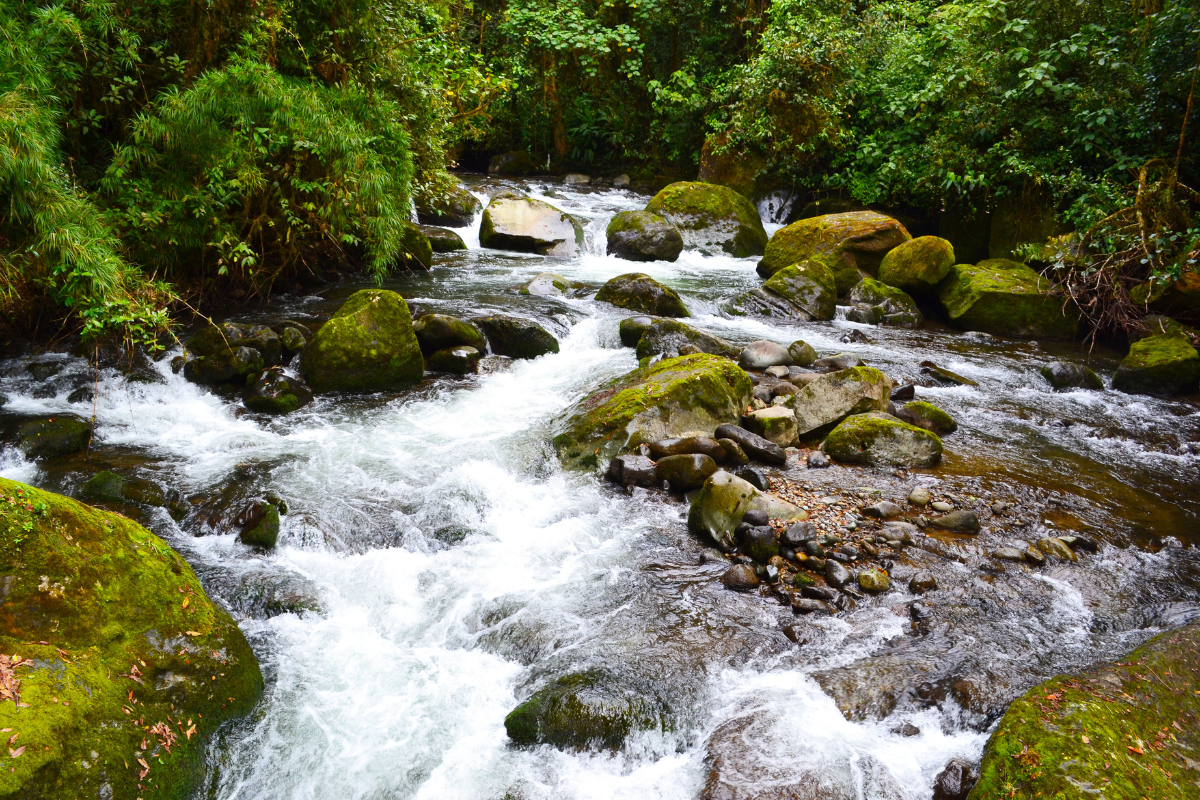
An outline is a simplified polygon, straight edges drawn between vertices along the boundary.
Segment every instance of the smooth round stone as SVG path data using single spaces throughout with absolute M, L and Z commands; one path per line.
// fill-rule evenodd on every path
M 979 533 L 981 527 L 977 516 L 974 511 L 960 510 L 949 513 L 930 522 L 933 527 L 943 530 L 960 533 Z
M 830 467 L 830 460 L 826 454 L 820 451 L 814 451 L 808 455 L 806 463 L 808 469 L 823 469 Z
M 791 357 L 793 364 L 800 367 L 806 367 L 812 365 L 818 358 L 816 351 L 808 344 L 802 340 L 797 340 L 788 346 L 788 352 Z
M 792 609 L 797 613 L 803 614 L 818 613 L 831 614 L 832 611 L 828 603 L 823 601 L 809 598 L 797 597 L 791 600 Z
M 718 468 L 714 458 L 703 454 L 682 454 L 667 456 L 657 461 L 657 478 L 670 484 L 671 488 L 677 491 L 687 491 L 700 488 L 708 477 L 715 473 Z
M 909 589 L 914 593 L 921 594 L 938 588 L 937 582 L 933 575 L 927 572 L 918 572 L 909 580 Z
M 895 503 L 885 500 L 863 508 L 861 513 L 866 517 L 880 519 L 886 519 L 900 515 L 904 511 L 901 507 Z
M 879 593 L 886 592 L 890 587 L 890 579 L 886 572 L 880 569 L 874 568 L 862 570 L 858 575 L 858 585 L 864 591 L 872 593 Z
M 1057 537 L 1044 537 L 1037 542 L 1037 548 L 1048 555 L 1054 556 L 1065 560 L 1076 561 L 1077 557 L 1074 552 L 1067 544 Z
M 842 588 L 851 581 L 852 577 L 848 570 L 837 561 L 830 559 L 825 563 L 825 576 L 828 583 L 837 588 Z
M 907 497 L 909 503 L 921 507 L 929 505 L 931 498 L 931 494 L 927 489 L 921 488 L 914 488 Z
M 466 374 L 475 372 L 478 363 L 482 357 L 482 353 L 476 348 L 464 345 L 435 351 L 428 359 L 427 365 L 430 370 L 455 374 Z
M 954 506 L 952 504 L 942 501 L 939 501 L 931 503 L 931 508 L 936 511 L 943 513 L 947 513 L 954 510 Z
M 721 583 L 728 589 L 735 591 L 751 591 L 759 585 L 759 580 L 752 567 L 744 564 L 736 564 L 726 571 L 721 577 Z
M 1026 561 L 1025 553 L 1018 549 L 1010 547 L 1001 547 L 993 550 L 991 554 L 993 558 L 1000 560 L 1017 561 Z
M 742 349 L 739 359 L 739 364 L 743 369 L 756 370 L 764 370 L 773 366 L 790 366 L 793 362 L 792 358 L 786 347 L 777 343 L 766 340 L 760 340 L 751 343 Z

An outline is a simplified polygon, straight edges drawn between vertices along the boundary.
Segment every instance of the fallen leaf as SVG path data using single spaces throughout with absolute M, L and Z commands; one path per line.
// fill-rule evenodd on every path
M 1132 746 L 1127 746 L 1127 749 L 1131 752 L 1143 756 L 1144 752 L 1141 748 Z
M 7 744 L 11 747 L 17 739 L 20 733 L 14 733 L 8 740 Z
M 196 631 L 185 631 L 186 636 L 191 636 L 193 637 L 202 635 L 200 634 L 202 633 Z
M 1090 743 L 1090 739 L 1087 735 L 1083 735 L 1081 738 L 1083 743 L 1086 744 Z
M 182 608 L 187 608 L 189 604 L 191 598 L 185 597 L 182 603 Z
M 149 768 L 148 764 L 147 763 L 144 759 L 140 757 L 136 759 L 139 764 L 148 770 Z
M 14 750 L 10 748 L 10 757 L 14 759 L 19 757 L 25 752 L 26 748 L 24 745 Z

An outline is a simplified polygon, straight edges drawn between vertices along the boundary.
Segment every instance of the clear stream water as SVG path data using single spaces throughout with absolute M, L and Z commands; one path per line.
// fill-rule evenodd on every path
M 717 797 L 783 796 L 923 800 L 949 758 L 978 759 L 994 719 L 1012 697 L 1046 676 L 1118 654 L 1200 613 L 1200 498 L 1200 410 L 1195 399 L 1161 400 L 1090 391 L 1052 393 L 1036 370 L 1053 359 L 1087 359 L 1075 346 L 1006 341 L 932 326 L 916 331 L 865 327 L 842 321 L 786 326 L 721 314 L 721 300 L 760 283 L 753 260 L 685 253 L 678 262 L 636 265 L 603 256 L 606 219 L 647 200 L 630 192 L 554 189 L 549 201 L 588 220 L 589 252 L 569 261 L 478 249 L 477 223 L 461 232 L 471 250 L 438 258 L 432 274 L 397 278 L 388 286 L 430 310 L 466 316 L 493 310 L 535 317 L 560 337 L 562 351 L 497 373 L 459 378 L 433 376 L 406 394 L 322 399 L 287 417 L 265 419 L 184 380 L 160 361 L 162 384 L 129 384 L 113 371 L 100 374 L 92 466 L 27 464 L 10 451 L 0 456 L 0 475 L 71 493 L 99 465 L 149 477 L 202 505 L 221 492 L 278 492 L 289 504 L 279 547 L 266 555 L 241 546 L 232 532 L 208 534 L 199 510 L 176 522 L 160 509 L 145 520 L 190 560 L 213 595 L 233 610 L 260 657 L 269 683 L 255 715 L 225 731 L 212 750 L 204 798 L 477 798 L 481 800 L 697 798 L 718 772 Z M 779 631 L 796 618 L 776 600 L 722 590 L 719 566 L 697 566 L 701 544 L 685 530 L 686 504 L 660 493 L 621 494 L 595 476 L 561 471 L 547 443 L 572 403 L 637 363 L 616 337 L 620 310 L 583 298 L 520 297 L 509 289 L 548 269 L 593 286 L 623 272 L 644 271 L 680 290 L 700 327 L 736 341 L 805 339 L 823 354 L 852 350 L 899 381 L 918 379 L 925 358 L 979 381 L 980 388 L 919 388 L 960 420 L 941 468 L 909 475 L 843 468 L 791 474 L 822 488 L 869 487 L 901 499 L 913 485 L 1017 501 L 1028 525 L 984 532 L 989 545 L 1035 540 L 1047 530 L 1080 530 L 1103 544 L 1077 564 L 986 573 L 980 545 L 954 542 L 958 561 L 912 553 L 910 567 L 937 569 L 941 589 L 923 599 L 931 619 L 916 633 L 905 585 L 834 617 L 807 621 L 810 642 L 798 648 Z M 635 736 L 620 752 L 582 753 L 510 747 L 502 724 L 506 713 L 548 679 L 582 667 L 603 667 L 655 690 L 671 708 L 672 732 Z M 35 384 L 17 360 L 2 365 L 6 412 L 89 412 L 66 399 L 73 381 L 91 380 L 84 361 L 65 357 L 57 391 Z M 322 319 L 360 284 L 342 284 L 308 297 L 284 296 L 245 320 Z M 1099 353 L 1088 362 L 1108 378 L 1116 365 L 1115 353 Z M 839 341 L 855 327 L 867 334 L 866 344 Z M 266 612 L 263 598 L 278 600 L 290 613 Z M 897 732 L 904 721 L 921 729 L 915 737 Z

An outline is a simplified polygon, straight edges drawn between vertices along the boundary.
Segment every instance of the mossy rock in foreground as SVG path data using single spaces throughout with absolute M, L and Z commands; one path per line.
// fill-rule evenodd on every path
M 954 325 L 962 329 L 1012 337 L 1069 340 L 1076 335 L 1080 316 L 1073 305 L 1065 305 L 1061 298 L 1051 295 L 1049 283 L 1024 264 L 1003 259 L 982 260 L 978 265 L 956 264 L 939 287 L 939 298 Z
M 407 303 L 398 293 L 372 289 L 358 291 L 317 331 L 301 355 L 301 365 L 309 384 L 316 393 L 340 391 L 367 392 L 405 388 L 420 381 L 424 373 L 424 363 Z
M 0 701 L 0 728 L 13 730 L 0 774 L 0 796 L 48 800 L 111 796 L 115 800 L 190 797 L 203 776 L 203 748 L 221 723 L 247 713 L 261 695 L 264 679 L 241 631 L 227 613 L 209 600 L 190 566 L 161 539 L 130 520 L 48 492 L 0 478 L 0 665 L 21 658 L 13 673 L 19 684 L 19 703 Z
M 1193 767 L 1200 758 L 1200 694 L 1196 690 L 1200 658 L 1200 623 L 1157 636 L 1125 658 L 1077 676 L 1059 676 L 1032 689 L 1010 706 L 985 748 L 979 779 L 968 800 L 1007 798 L 1014 800 L 1090 800 L 1094 798 L 1176 798 L 1200 796 L 1200 772 Z
M 1143 338 L 1132 344 L 1129 353 L 1121 363 L 1113 378 L 1113 388 L 1121 392 L 1166 396 L 1195 393 L 1200 383 L 1200 355 L 1182 331 Z
M 555 437 L 554 444 L 562 462 L 569 467 L 588 468 L 606 467 L 611 457 L 636 448 L 639 444 L 667 438 L 703 435 L 710 436 L 718 425 L 737 422 L 750 399 L 751 383 L 749 376 L 729 359 L 703 352 L 661 361 L 627 374 L 608 387 L 593 393 L 579 403 L 562 433 Z

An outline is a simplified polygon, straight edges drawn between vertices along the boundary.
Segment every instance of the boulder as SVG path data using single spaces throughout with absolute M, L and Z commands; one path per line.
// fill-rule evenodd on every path
M 536 167 L 528 154 L 523 151 L 512 151 L 492 156 L 489 161 L 488 175 L 521 176 L 528 175 L 536 171 Z
M 1130 341 L 1136 341 L 1150 336 L 1163 334 L 1182 333 L 1186 335 L 1193 344 L 1200 343 L 1200 331 L 1192 327 L 1181 323 L 1173 319 L 1157 314 L 1149 314 L 1142 318 L 1140 328 L 1129 332 Z
M 786 455 L 784 448 L 750 431 L 733 424 L 726 423 L 719 426 L 714 433 L 717 440 L 726 439 L 733 441 L 750 457 L 765 463 L 781 466 L 786 465 Z
M 910 467 L 931 467 L 940 462 L 943 444 L 937 435 L 881 412 L 849 416 L 830 432 L 822 447 L 828 455 L 841 462 L 874 466 Z
M 539 274 L 518 289 L 519 294 L 524 295 L 543 297 L 556 297 L 565 296 L 579 286 L 561 275 L 547 272 Z
M 791 409 L 781 406 L 770 406 L 766 408 L 753 411 L 743 416 L 742 423 L 747 430 L 769 441 L 782 447 L 794 446 L 798 440 L 796 416 Z
M 551 353 L 558 353 L 560 349 L 558 340 L 538 323 L 522 318 L 500 314 L 493 314 L 474 318 L 470 322 L 484 333 L 493 354 L 522 359 L 530 359 Z
M 301 355 L 301 365 L 308 383 L 317 394 L 341 391 L 364 392 L 383 391 L 406 388 L 420 382 L 424 372 L 424 363 L 407 304 L 401 295 L 387 290 L 370 289 L 356 292 L 346 302 L 316 333 Z
M 642 262 L 655 261 L 675 262 L 683 248 L 683 239 L 678 229 L 672 224 L 656 214 L 646 211 L 622 211 L 613 217 L 606 230 L 606 254 L 623 259 Z
M 864 363 L 860 357 L 853 353 L 839 353 L 831 356 L 820 358 L 813 362 L 811 366 L 815 370 L 822 372 L 833 372 L 850 368 L 863 366 Z
M 651 458 L 660 459 L 675 455 L 700 454 L 708 456 L 718 463 L 723 462 L 727 456 L 724 446 L 712 438 L 704 436 L 695 436 L 691 437 L 675 437 L 652 442 L 648 445 Z
M 423 225 L 432 226 L 466 227 L 472 224 L 474 217 L 482 208 L 480 201 L 464 187 L 460 183 L 433 193 L 427 192 L 418 192 L 414 198 L 418 222 Z
M 628 736 L 637 731 L 649 730 L 666 731 L 669 725 L 667 704 L 655 692 L 640 684 L 621 680 L 606 670 L 594 669 L 562 676 L 543 687 L 506 716 L 504 723 L 509 738 L 517 745 L 547 744 L 562 749 L 619 749 Z
M 875 411 L 886 411 L 890 401 L 891 381 L 878 370 L 868 367 L 854 367 L 820 375 L 792 396 L 788 404 L 794 412 L 798 426 L 797 433 L 803 435 L 828 427 L 850 416 Z
M 444 253 L 467 250 L 467 246 L 461 237 L 455 232 L 446 228 L 424 225 L 420 225 L 420 230 L 429 242 L 433 253 Z
M 791 363 L 796 366 L 801 367 L 811 367 L 818 357 L 816 350 L 802 340 L 797 340 L 788 346 L 788 352 L 792 359 Z
M 240 525 L 239 539 L 243 544 L 264 549 L 270 549 L 276 546 L 281 525 L 280 510 L 276 504 L 262 500 L 258 500 L 247 507 L 235 521 Z
M 961 758 L 953 758 L 941 772 L 935 777 L 933 791 L 932 800 L 967 800 L 969 793 L 979 776 L 973 765 Z
M 478 349 L 467 345 L 459 345 L 438 350 L 431 354 L 427 362 L 427 367 L 432 371 L 462 375 L 477 372 L 477 366 L 484 354 Z
M 584 244 L 583 228 L 579 221 L 569 214 L 543 201 L 504 191 L 493 197 L 484 211 L 479 232 L 480 245 L 485 248 L 534 253 L 556 257 L 572 257 L 580 252 Z
M 1200 671 L 1200 624 L 1193 622 L 1182 628 L 1160 634 L 1132 653 L 1079 674 L 1058 676 L 1032 688 L 1008 707 L 985 747 L 971 800 L 986 800 L 1007 795 L 1024 798 L 1081 798 L 1100 795 L 1082 787 L 1103 787 L 1103 796 L 1114 798 L 1193 797 L 1194 778 L 1181 767 L 1200 760 L 1200 744 L 1187 721 L 1200 717 L 1200 700 L 1191 677 Z M 1028 755 L 1036 752 L 1037 764 Z
M 683 352 L 680 348 L 687 348 L 690 353 L 700 352 L 717 355 L 732 359 L 737 355 L 738 349 L 729 342 L 714 335 L 706 333 L 674 319 L 654 319 L 644 327 L 636 345 L 636 353 L 639 360 L 647 357 L 660 356 L 668 358 L 676 357 Z M 628 320 L 621 323 L 623 327 Z
M 407 270 L 428 272 L 432 267 L 432 245 L 430 240 L 417 224 L 405 221 L 401 225 L 403 230 L 400 243 L 400 262 Z
M 804 313 L 796 316 L 805 321 L 814 320 L 828 320 L 834 317 L 838 292 L 834 273 L 822 262 L 815 260 L 803 260 L 791 264 L 772 273 L 762 287 L 765 291 L 782 298 Z
M 657 480 L 667 482 L 674 491 L 685 492 L 700 488 L 708 477 L 717 471 L 717 464 L 710 456 L 702 454 L 681 454 L 662 457 L 657 463 Z
M 1041 368 L 1040 372 L 1055 390 L 1084 389 L 1103 391 L 1105 387 L 1101 378 L 1091 369 L 1083 365 L 1064 362 L 1054 362 Z
M 26 459 L 39 460 L 59 457 L 82 451 L 88 446 L 92 432 L 91 424 L 88 420 L 73 414 L 60 414 L 50 417 L 28 419 L 16 425 L 13 435 L 15 446 Z
M 665 359 L 647 367 L 639 368 L 581 401 L 566 422 L 564 431 L 554 438 L 554 444 L 561 460 L 569 467 L 594 467 L 607 463 L 612 456 L 634 449 L 640 444 L 672 437 L 708 435 L 719 425 L 737 420 L 749 401 L 751 383 L 748 376 L 730 360 L 708 354 L 693 354 L 672 359 Z
M 187 380 L 201 384 L 232 382 L 244 383 L 248 376 L 255 375 L 265 367 L 278 365 L 281 361 L 282 345 L 279 335 L 267 326 L 225 322 L 208 326 L 186 342 L 184 375 Z
M 681 182 L 669 185 L 657 193 L 647 205 L 646 210 L 661 217 L 679 228 L 685 247 L 710 252 L 722 251 L 738 258 L 762 254 L 768 240 L 756 207 L 746 198 L 728 187 L 712 184 L 693 182 Z
M 809 218 L 795 222 L 776 232 L 768 243 L 758 270 L 763 277 L 768 278 L 791 265 L 810 260 L 822 263 L 834 275 L 837 293 L 841 294 L 857 284 L 863 275 L 876 277 L 882 260 L 889 251 L 912 238 L 904 226 L 896 220 L 872 211 L 856 211 Z
M 259 413 L 276 414 L 286 414 L 306 405 L 313 400 L 313 393 L 300 378 L 287 374 L 281 367 L 272 367 L 261 372 L 247 387 L 243 395 L 243 402 L 246 408 Z
M 427 356 L 437 351 L 458 346 L 469 346 L 481 351 L 486 351 L 486 340 L 482 331 L 474 324 L 448 315 L 432 313 L 424 315 L 411 324 L 423 354 Z
M 955 262 L 954 248 L 948 240 L 933 236 L 923 236 L 901 243 L 887 253 L 880 263 L 878 279 L 883 283 L 916 295 L 932 295 L 938 285 L 949 273 Z
M 923 317 L 914 300 L 903 291 L 869 277 L 865 277 L 849 291 L 848 301 L 855 306 L 877 310 L 882 323 L 913 326 L 921 323 Z
M 655 463 L 645 456 L 633 454 L 615 456 L 610 462 L 608 472 L 608 478 L 615 483 L 625 486 L 632 486 L 653 487 L 658 485 L 657 470 Z
M 1182 332 L 1147 337 L 1131 344 L 1129 353 L 1121 363 L 1113 377 L 1112 388 L 1128 393 L 1168 396 L 1195 393 L 1200 383 L 1200 354 Z
M 939 287 L 939 299 L 953 324 L 962 329 L 1012 337 L 1068 340 L 1075 337 L 1080 316 L 1073 306 L 1064 307 L 1062 299 L 1051 295 L 1049 283 L 1024 264 L 1003 259 L 989 259 L 976 265 L 956 264 Z
M 636 348 L 641 338 L 657 318 L 646 315 L 640 315 L 622 320 L 619 324 L 619 337 L 624 347 Z
M 596 301 L 606 302 L 619 307 L 664 317 L 686 317 L 691 316 L 682 300 L 674 290 L 647 275 L 640 273 L 628 273 L 616 277 L 605 283 L 596 295 Z
M 742 349 L 738 357 L 739 364 L 743 369 L 761 371 L 776 365 L 789 366 L 794 363 L 789 349 L 782 345 L 768 340 L 758 340 L 747 345 Z
M 256 659 L 235 621 L 207 596 L 191 567 L 164 541 L 127 518 L 7 480 L 0 480 L 0 495 L 7 510 L 0 517 L 0 586 L 4 597 L 0 612 L 0 666 L 8 694 L 0 707 L 0 722 L 7 744 L 0 788 L 7 797 L 81 798 L 192 797 L 205 776 L 206 748 L 223 726 L 253 709 L 264 684 Z
M 951 415 L 931 403 L 913 400 L 907 403 L 897 410 L 895 416 L 905 422 L 925 429 L 942 436 L 954 433 L 957 429 L 957 423 Z
M 807 518 L 807 513 L 798 507 L 773 495 L 765 494 L 746 481 L 721 469 L 708 478 L 690 506 L 687 526 L 693 533 L 709 538 L 724 552 L 730 552 L 735 546 L 734 533 L 748 511 L 762 511 L 768 518 L 799 521 Z
M 90 478 L 80 486 L 79 495 L 81 499 L 90 503 L 130 503 L 155 507 L 165 507 L 169 501 L 161 487 L 150 481 L 138 478 L 127 478 L 111 471 L 101 471 Z

